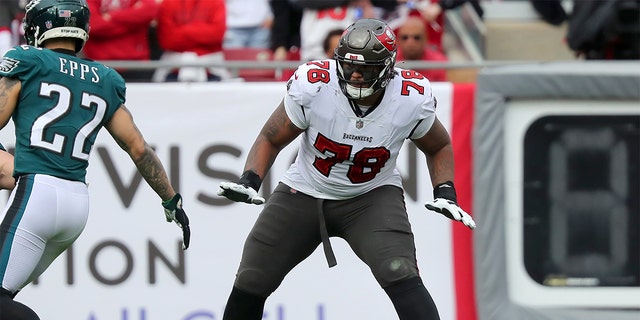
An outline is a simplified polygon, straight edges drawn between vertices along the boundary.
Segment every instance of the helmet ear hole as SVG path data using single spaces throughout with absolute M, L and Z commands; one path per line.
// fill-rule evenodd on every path
M 335 51 L 334 57 L 338 63 L 338 78 L 343 92 L 349 99 L 360 99 L 365 97 L 362 93 L 362 83 L 371 83 L 368 89 L 370 95 L 384 88 L 395 74 L 394 68 L 396 59 L 397 45 L 395 35 L 391 29 L 384 21 L 376 19 L 360 19 L 348 27 L 344 32 Z M 357 83 L 360 92 L 357 96 L 351 94 L 353 90 L 348 89 Z M 353 72 L 360 72 L 363 77 L 359 80 L 352 80 Z

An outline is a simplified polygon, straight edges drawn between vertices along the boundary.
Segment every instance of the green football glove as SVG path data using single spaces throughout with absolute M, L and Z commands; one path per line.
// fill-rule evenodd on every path
M 176 193 L 174 197 L 169 200 L 161 202 L 164 209 L 167 222 L 174 222 L 182 229 L 183 233 L 183 244 L 182 248 L 185 250 L 189 247 L 190 241 L 190 234 L 189 220 L 182 206 L 182 198 L 180 194 Z

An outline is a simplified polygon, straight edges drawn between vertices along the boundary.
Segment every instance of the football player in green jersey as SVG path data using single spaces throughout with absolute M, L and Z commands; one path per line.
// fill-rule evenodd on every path
M 39 319 L 34 311 L 13 299 L 20 290 L 44 272 L 54 259 L 72 244 L 85 228 L 89 209 L 89 194 L 85 178 L 90 152 L 100 128 L 104 127 L 118 144 L 128 153 L 139 172 L 161 199 L 167 222 L 175 222 L 183 231 L 183 250 L 189 246 L 190 234 L 189 221 L 182 207 L 182 198 L 172 187 L 162 164 L 153 150 L 146 142 L 125 105 L 125 82 L 116 71 L 96 62 L 75 57 L 88 39 L 89 21 L 89 10 L 85 0 L 32 0 L 27 4 L 24 22 L 25 36 L 29 45 L 15 47 L 6 52 L 0 65 L 0 128 L 4 127 L 12 117 L 15 127 L 16 141 L 13 175 L 17 181 L 6 206 L 0 217 L 0 320 Z

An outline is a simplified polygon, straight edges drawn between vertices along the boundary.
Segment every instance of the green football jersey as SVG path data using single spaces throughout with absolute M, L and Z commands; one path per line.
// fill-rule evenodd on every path
M 16 138 L 14 176 L 33 173 L 50 175 L 70 180 L 85 181 L 86 171 L 90 152 L 99 131 L 125 101 L 126 88 L 123 78 L 114 70 L 94 61 L 90 61 L 79 58 L 67 51 L 55 51 L 25 45 L 15 47 L 6 52 L 0 66 L 0 76 L 16 78 L 21 81 L 21 88 L 18 104 L 12 116 L 14 122 Z

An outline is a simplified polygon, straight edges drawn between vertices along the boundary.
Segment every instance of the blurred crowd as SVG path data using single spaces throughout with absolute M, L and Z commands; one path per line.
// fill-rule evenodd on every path
M 467 4 L 471 5 L 479 18 L 483 17 L 482 1 L 478 0 L 87 0 L 91 13 L 90 39 L 82 53 L 87 58 L 102 61 L 116 60 L 133 61 L 161 60 L 184 66 L 180 68 L 118 69 L 126 80 L 132 82 L 147 82 L 186 81 L 191 82 L 227 80 L 236 76 L 220 66 L 223 62 L 233 60 L 282 61 L 306 61 L 333 57 L 333 51 L 342 31 L 355 20 L 365 17 L 385 20 L 396 32 L 399 47 L 398 61 L 447 61 L 447 48 L 443 48 L 443 34 L 445 30 L 445 11 Z M 26 0 L 0 0 L 0 54 L 16 44 L 24 43 L 21 24 Z M 543 19 L 553 24 L 561 24 L 572 16 L 563 11 L 558 2 L 543 0 L 530 0 Z M 278 72 L 261 70 L 252 75 L 257 79 L 287 80 L 292 71 Z M 447 73 L 443 68 L 419 70 L 432 81 L 447 81 Z M 596 56 L 592 49 L 584 58 L 617 58 L 612 55 Z M 614 2 L 637 4 L 640 0 L 615 0 Z M 568 33 L 569 45 L 577 41 Z M 594 0 L 589 3 L 611 2 Z M 598 6 L 592 5 L 589 10 L 596 10 Z M 203 67 L 217 63 L 217 67 Z

